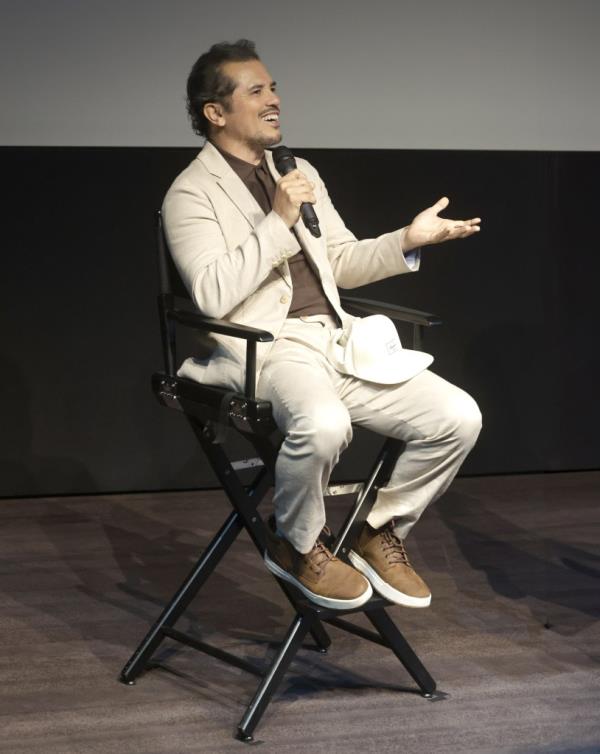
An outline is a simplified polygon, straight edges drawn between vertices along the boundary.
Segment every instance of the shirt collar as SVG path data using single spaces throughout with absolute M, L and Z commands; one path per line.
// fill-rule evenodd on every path
M 255 165 L 239 158 L 224 150 L 211 141 L 211 144 L 215 147 L 228 163 L 233 170 L 244 180 L 250 177 L 255 172 L 253 171 L 261 169 L 268 172 L 268 167 L 266 162 L 266 158 L 264 153 L 259 165 Z

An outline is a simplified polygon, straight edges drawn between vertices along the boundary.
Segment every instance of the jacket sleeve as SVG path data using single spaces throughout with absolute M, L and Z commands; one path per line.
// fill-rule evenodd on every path
M 420 265 L 420 249 L 404 252 L 404 239 L 407 227 L 370 239 L 358 240 L 346 226 L 332 203 L 324 183 L 313 167 L 316 180 L 319 205 L 318 213 L 326 238 L 328 256 L 337 285 L 342 288 L 353 288 L 380 280 L 391 276 L 418 270 Z
M 298 249 L 295 238 L 279 215 L 271 211 L 250 231 L 246 240 L 235 248 L 228 248 L 216 213 L 208 194 L 187 180 L 178 180 L 168 191 L 162 206 L 166 239 L 176 266 L 196 306 L 206 317 L 223 318 L 253 293 L 273 270 Z

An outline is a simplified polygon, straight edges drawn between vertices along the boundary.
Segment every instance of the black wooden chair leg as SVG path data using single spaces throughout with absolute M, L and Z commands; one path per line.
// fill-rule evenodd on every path
M 263 679 L 239 724 L 237 736 L 240 740 L 251 741 L 253 732 L 260 720 L 273 694 L 280 683 L 286 671 L 294 657 L 311 625 L 312 619 L 305 615 L 298 614 L 290 627 L 268 672 Z
M 126 664 L 120 674 L 119 680 L 128 685 L 133 683 L 135 679 L 144 669 L 151 657 L 165 637 L 163 630 L 172 627 L 190 603 L 243 528 L 242 521 L 238 513 L 233 511 L 228 517 L 219 531 L 205 550 L 176 593 Z
M 366 610 L 365 614 L 420 688 L 424 694 L 433 694 L 436 688 L 435 682 L 399 630 L 383 608 L 372 610 Z
M 317 650 L 322 653 L 326 652 L 331 644 L 331 640 L 327 632 L 322 624 L 319 620 L 315 620 L 310 628 L 310 632 L 317 646 Z

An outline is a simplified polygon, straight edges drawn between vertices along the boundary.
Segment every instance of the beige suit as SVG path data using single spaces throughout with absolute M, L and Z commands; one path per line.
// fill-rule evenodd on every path
M 162 208 L 166 238 L 176 265 L 198 309 L 206 316 L 225 319 L 267 330 L 277 337 L 286 319 L 291 301 L 292 285 L 287 259 L 300 249 L 297 239 L 278 215 L 272 212 L 265 216 L 247 188 L 212 144 L 208 141 L 194 161 L 177 177 L 167 193 Z M 351 288 L 418 269 L 418 260 L 411 268 L 402 253 L 403 229 L 372 239 L 358 241 L 346 227 L 331 202 L 323 182 L 314 167 L 300 158 L 297 165 L 316 186 L 316 211 L 322 232 L 321 239 L 313 238 L 300 219 L 295 228 L 302 247 L 319 274 L 325 292 L 343 323 L 351 317 L 341 309 L 338 288 Z M 230 385 L 241 391 L 244 383 L 245 345 L 243 341 L 225 336 L 215 336 L 201 355 L 186 360 L 179 371 L 180 375 L 205 383 Z M 273 343 L 258 343 L 257 370 L 258 375 Z M 279 177 L 271 153 L 266 151 L 267 162 L 276 181 Z
M 166 237 L 175 262 L 199 310 L 206 315 L 268 330 L 276 336 L 273 343 L 257 344 L 257 395 L 272 402 L 274 419 L 285 436 L 277 458 L 274 503 L 278 529 L 301 553 L 310 551 L 325 521 L 323 493 L 333 467 L 352 436 L 352 422 L 408 443 L 385 488 L 380 489 L 367 521 L 377 528 L 394 518 L 396 534 L 403 539 L 429 503 L 447 488 L 478 435 L 482 420 L 477 405 L 468 394 L 427 370 L 396 386 L 371 383 L 338 372 L 327 358 L 327 343 L 336 335 L 337 323 L 328 315 L 286 319 L 292 296 L 292 283 L 287 260 L 301 248 L 294 234 L 274 211 L 265 216 L 247 188 L 215 148 L 208 142 L 196 159 L 177 177 L 164 199 L 163 210 Z M 315 185 L 316 205 L 322 236 L 315 240 L 299 220 L 294 228 L 305 252 L 319 274 L 323 288 L 344 326 L 352 318 L 341 309 L 337 287 L 351 288 L 419 268 L 418 252 L 411 266 L 402 249 L 405 228 L 370 240 L 357 240 L 338 215 L 316 170 L 306 161 L 298 159 L 298 166 Z M 238 339 L 216 336 L 206 343 L 207 352 L 187 359 L 177 374 L 210 384 L 222 384 L 241 390 L 244 382 L 245 344 Z M 266 158 L 275 179 L 279 178 L 269 151 Z

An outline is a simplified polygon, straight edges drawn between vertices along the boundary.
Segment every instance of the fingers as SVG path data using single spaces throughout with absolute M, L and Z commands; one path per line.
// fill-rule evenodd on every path
M 315 203 L 316 199 L 314 192 L 315 184 L 307 179 L 307 178 L 300 170 L 296 169 L 277 181 L 277 186 L 280 191 L 284 193 L 286 197 L 298 207 L 304 202 Z
M 279 179 L 277 182 L 278 185 L 288 186 L 289 185 L 294 185 L 302 183 L 306 183 L 312 187 L 314 187 L 314 183 L 308 180 L 305 174 L 296 168 L 292 171 Z
M 468 236 L 480 231 L 481 218 L 473 218 L 463 221 L 453 221 L 452 232 L 453 230 L 453 237 L 457 237 L 460 238 Z
M 480 231 L 479 225 L 475 224 L 471 224 L 471 221 L 464 221 L 455 224 L 451 231 L 450 238 L 465 238 L 474 234 Z
M 308 202 L 312 204 L 316 203 L 316 197 L 313 191 L 305 186 L 293 186 L 286 189 L 285 194 L 289 201 L 299 208 L 303 202 Z
M 480 231 L 480 225 L 479 227 L 480 218 L 471 218 L 473 219 L 463 221 L 443 220 L 440 228 L 436 234 L 434 243 L 466 238 Z
M 445 240 L 452 238 L 461 238 L 466 237 L 480 231 L 481 218 L 477 217 L 466 220 L 458 221 L 447 220 L 450 224 L 450 230 Z M 445 196 L 439 199 L 432 207 L 436 215 L 448 206 L 450 202 L 449 198 Z
M 449 198 L 444 196 L 444 197 L 440 198 L 433 206 L 436 212 L 437 213 L 441 211 L 447 207 L 450 201 Z
M 314 192 L 315 184 L 307 179 L 305 175 L 297 169 L 277 180 L 275 196 L 273 202 L 273 211 L 280 215 L 285 222 L 290 227 L 296 223 L 299 217 L 301 204 L 305 202 L 313 204 L 316 203 L 316 196 Z

